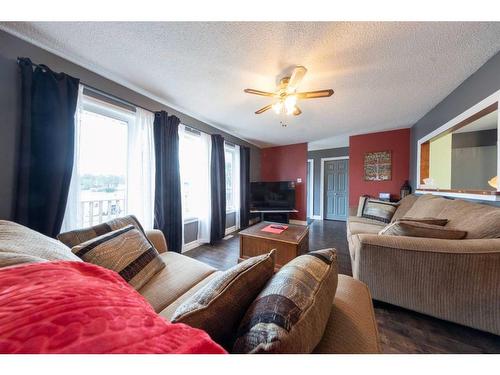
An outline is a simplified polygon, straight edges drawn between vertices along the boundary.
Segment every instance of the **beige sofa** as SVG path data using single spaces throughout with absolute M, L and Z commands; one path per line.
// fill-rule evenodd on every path
M 425 238 L 386 236 L 376 234 L 387 224 L 351 215 L 347 223 L 347 234 L 354 278 L 367 284 L 374 299 L 386 302 L 429 315 L 500 335 L 500 237 L 500 208 L 461 200 L 452 200 L 428 194 L 418 197 L 414 195 L 404 198 L 394 216 L 393 221 L 404 216 L 409 217 L 430 217 L 445 218 L 449 220 L 447 227 L 469 231 L 464 240 L 449 240 Z
M 333 303 L 330 317 L 322 340 L 316 348 L 314 353 L 380 353 L 378 335 L 370 293 L 364 283 L 344 275 L 339 275 L 337 292 Z M 180 254 L 167 251 L 166 241 L 161 231 L 147 231 L 147 236 L 160 253 L 166 265 L 164 269 L 158 273 L 146 284 L 139 291 L 159 314 L 169 319 L 178 306 L 220 272 L 214 268 L 196 260 Z M 35 261 L 68 260 L 80 261 L 65 245 L 22 226 L 11 222 L 0 220 L 0 267 Z

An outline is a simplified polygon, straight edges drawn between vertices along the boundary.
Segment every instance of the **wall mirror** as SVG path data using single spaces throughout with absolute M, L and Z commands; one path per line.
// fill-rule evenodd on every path
M 489 200 L 500 200 L 500 190 L 498 182 L 499 166 L 498 134 L 499 122 L 498 95 L 486 98 L 490 100 L 480 103 L 419 141 L 418 191 L 436 193 L 443 195 L 458 196 L 467 198 Z

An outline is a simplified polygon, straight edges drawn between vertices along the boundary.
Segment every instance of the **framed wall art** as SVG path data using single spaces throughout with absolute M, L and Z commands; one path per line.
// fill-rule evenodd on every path
M 364 159 L 364 181 L 388 181 L 392 179 L 392 156 L 391 151 L 381 151 L 377 152 L 370 152 L 365 154 Z

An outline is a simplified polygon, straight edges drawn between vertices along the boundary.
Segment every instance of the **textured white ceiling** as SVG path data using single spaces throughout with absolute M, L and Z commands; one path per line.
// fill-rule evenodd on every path
M 426 22 L 422 23 L 366 22 L 342 23 L 335 22 L 309 23 L 255 22 L 249 23 L 199 22 L 164 22 L 160 23 L 106 22 L 36 23 L 1 23 L 1 27 L 94 71 L 131 87 L 137 87 L 177 109 L 261 146 L 309 142 L 309 149 L 345 146 L 349 135 L 411 126 L 496 53 L 500 50 L 500 23 L 466 23 Z M 299 102 L 303 115 L 288 118 L 288 127 L 280 127 L 280 117 L 271 111 L 256 116 L 253 111 L 269 103 L 269 99 L 243 93 L 244 87 L 273 91 L 277 81 L 295 64 L 305 65 L 309 71 L 302 83 L 300 90 L 334 88 L 335 94 L 329 98 Z

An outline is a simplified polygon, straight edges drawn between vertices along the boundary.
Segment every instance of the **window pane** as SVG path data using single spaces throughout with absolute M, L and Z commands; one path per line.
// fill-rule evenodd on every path
M 233 179 L 234 175 L 233 167 L 234 159 L 234 151 L 231 149 L 225 149 L 225 166 L 226 188 L 226 210 L 229 211 L 234 209 L 234 183 Z
M 183 199 L 182 204 L 184 219 L 189 219 L 198 218 L 200 214 L 198 211 L 203 205 L 198 200 L 203 198 L 201 192 L 206 182 L 206 175 L 202 169 L 205 163 L 207 157 L 200 136 L 190 134 L 186 132 L 180 134 L 179 156 Z
M 80 223 L 82 227 L 98 224 L 124 214 L 126 210 L 127 147 L 127 123 L 119 120 L 89 111 L 84 111 L 82 115 L 80 141 L 79 158 L 81 218 Z

